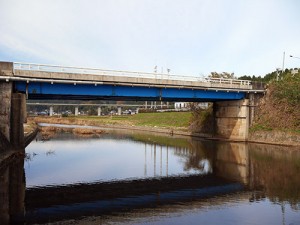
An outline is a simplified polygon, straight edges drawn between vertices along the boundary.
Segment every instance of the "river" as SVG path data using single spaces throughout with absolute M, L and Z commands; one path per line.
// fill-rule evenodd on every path
M 40 135 L 26 148 L 26 156 L 24 166 L 26 180 L 25 203 L 25 220 L 27 224 L 41 223 L 76 224 L 228 224 L 300 224 L 300 152 L 288 147 L 246 143 L 213 141 L 194 138 L 137 131 L 105 129 L 105 133 L 92 136 L 77 136 L 72 133 L 64 132 L 56 134 L 48 140 L 44 140 Z

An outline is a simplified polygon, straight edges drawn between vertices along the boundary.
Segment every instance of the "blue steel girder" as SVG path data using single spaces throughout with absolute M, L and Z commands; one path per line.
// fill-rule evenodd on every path
M 206 90 L 182 88 L 147 87 L 135 86 L 105 85 L 81 84 L 54 83 L 32 82 L 29 83 L 17 81 L 15 84 L 15 90 L 19 92 L 27 92 L 29 99 L 76 99 L 80 100 L 89 99 L 135 100 L 153 100 L 176 101 L 185 101 L 194 102 L 209 101 L 232 100 L 237 100 L 245 98 L 245 93 L 236 91 Z

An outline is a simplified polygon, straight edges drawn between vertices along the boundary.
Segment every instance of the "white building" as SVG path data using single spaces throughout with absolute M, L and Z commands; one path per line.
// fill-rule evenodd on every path
M 189 104 L 189 102 L 175 102 L 174 106 L 176 110 L 177 109 L 190 109 Z M 200 102 L 199 104 L 198 102 L 198 107 L 203 109 L 207 109 L 208 107 L 208 103 L 206 102 Z
M 177 109 L 182 109 L 185 108 L 183 109 L 189 108 L 188 105 L 188 103 L 186 102 L 175 102 L 174 106 L 176 110 Z

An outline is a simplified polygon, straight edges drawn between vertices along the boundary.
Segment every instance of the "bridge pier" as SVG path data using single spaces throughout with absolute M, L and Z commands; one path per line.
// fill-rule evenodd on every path
M 13 93 L 13 83 L 4 81 L 5 82 L 0 82 L 0 96 L 1 100 L 0 105 L 0 136 L 1 140 L 0 145 L 0 151 L 4 151 L 10 148 L 17 149 L 24 148 L 24 132 L 23 123 L 26 122 L 26 98 L 25 94 L 17 93 Z M 0 62 L 0 75 L 4 75 L 9 77 L 13 75 L 13 63 Z
M 249 99 L 244 99 L 242 100 L 230 101 L 214 102 L 214 134 L 216 137 L 235 140 L 245 141 L 248 139 L 249 121 Z
M 9 142 L 10 140 L 10 130 L 11 110 L 11 105 L 12 87 L 12 83 L 0 82 L 0 97 L 1 101 L 0 110 L 0 131 L 5 137 Z
M 101 107 L 99 105 L 98 110 L 98 116 L 101 116 Z
M 10 132 L 10 143 L 17 149 L 25 147 L 24 136 L 24 128 L 23 123 L 25 122 L 26 106 L 26 98 L 25 94 L 18 93 L 14 93 L 12 94 L 11 107 L 11 120 L 10 125 L 11 123 Z
M 13 87 L 11 82 L 10 82 L 2 81 L 4 82 L 0 82 L 0 97 L 1 101 L 0 104 L 0 131 L 5 138 L 6 138 L 9 143 L 10 139 L 10 135 L 11 107 L 11 99 Z M 5 62 L 0 62 L 0 75 L 11 76 L 13 76 L 13 63 Z M 2 146 L 2 142 L 1 141 L 0 146 L 0 150 Z
M 78 116 L 78 106 L 75 106 L 75 116 Z
M 122 108 L 120 107 L 118 107 L 118 112 L 116 113 L 120 116 L 122 113 Z
M 49 112 L 49 116 L 53 116 L 53 106 L 50 106 Z

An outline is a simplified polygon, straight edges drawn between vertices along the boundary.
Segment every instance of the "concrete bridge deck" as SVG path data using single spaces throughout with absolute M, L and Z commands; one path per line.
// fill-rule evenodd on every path
M 212 78 L 202 78 L 193 76 L 179 75 L 173 75 L 157 73 L 133 72 L 127 71 L 107 70 L 88 68 L 69 67 L 49 65 L 26 63 L 13 63 L 13 74 L 9 70 L 0 76 L 0 79 L 8 81 L 12 80 L 16 81 L 35 82 L 64 83 L 81 84 L 92 84 L 96 85 L 107 84 L 115 85 L 136 86 L 161 87 L 169 88 L 171 87 L 210 90 L 216 90 L 220 89 L 225 90 L 233 90 L 245 92 L 260 92 L 264 90 L 261 88 L 254 87 L 251 81 L 247 80 Z

